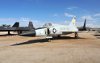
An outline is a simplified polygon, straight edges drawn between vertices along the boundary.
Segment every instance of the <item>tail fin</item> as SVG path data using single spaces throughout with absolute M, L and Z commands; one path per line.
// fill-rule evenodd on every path
M 76 19 L 77 18 L 73 17 L 71 23 L 71 24 L 76 25 Z
M 34 29 L 33 23 L 30 21 L 28 26 L 30 29 Z
M 76 19 L 77 18 L 73 17 L 71 23 L 69 25 L 69 31 L 76 32 L 78 32 L 78 29 L 76 25 Z
M 85 19 L 83 27 L 84 30 L 86 30 L 86 19 Z
M 15 24 L 11 27 L 19 27 L 19 22 L 15 22 Z

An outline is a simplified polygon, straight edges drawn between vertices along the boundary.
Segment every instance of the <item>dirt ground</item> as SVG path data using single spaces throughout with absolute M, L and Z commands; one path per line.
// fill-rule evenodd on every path
M 56 38 L 51 40 L 51 42 L 47 42 L 49 41 L 45 39 L 40 37 L 24 37 L 15 35 L 13 36 L 14 35 L 8 36 L 0 36 L 0 63 L 100 63 L 100 39 L 97 39 L 94 35 L 93 37 L 93 32 L 81 32 L 83 33 L 79 33 L 79 37 L 78 39 L 74 39 L 73 36 L 74 36 L 73 34 L 66 36 L 61 37 L 63 38 Z

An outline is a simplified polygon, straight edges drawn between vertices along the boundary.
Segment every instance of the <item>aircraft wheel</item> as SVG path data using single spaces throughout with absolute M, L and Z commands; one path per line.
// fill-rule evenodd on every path
M 51 39 L 48 39 L 48 42 L 51 42 Z
M 76 31 L 75 33 L 75 37 L 77 40 L 78 36 L 78 33 Z
M 56 36 L 59 38 L 62 36 L 60 35 Z

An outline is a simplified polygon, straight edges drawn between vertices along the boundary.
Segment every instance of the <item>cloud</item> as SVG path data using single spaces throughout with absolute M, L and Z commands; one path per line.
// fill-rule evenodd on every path
M 64 13 L 64 16 L 67 17 L 74 17 L 75 15 L 67 13 Z
M 17 21 L 19 19 L 15 18 L 0 18 L 0 21 L 11 21 L 9 22 L 13 21 Z
M 18 19 L 20 22 L 24 22 L 27 21 L 25 22 L 30 21 L 32 20 L 32 18 L 22 17 Z
M 98 13 L 93 16 L 95 17 L 100 17 L 100 13 Z
M 53 17 L 58 17 L 58 14 L 54 14 Z
M 69 7 L 66 9 L 71 10 L 78 8 L 79 7 L 72 6 L 74 7 Z
M 31 21 L 33 19 L 29 18 L 26 18 L 22 17 L 20 18 L 0 18 L 0 21 L 10 22 L 14 22 L 19 21 L 20 22 Z
M 84 19 L 93 20 L 94 18 L 92 16 L 88 15 L 87 16 L 83 16 L 80 18 Z
M 26 18 L 22 17 L 23 18 L 0 18 L 0 25 L 5 24 L 13 25 L 15 22 L 20 22 L 20 26 L 28 26 L 29 21 L 32 21 L 34 26 L 37 27 L 39 27 L 43 25 L 45 23 L 40 23 L 43 22 L 35 19 L 30 18 Z

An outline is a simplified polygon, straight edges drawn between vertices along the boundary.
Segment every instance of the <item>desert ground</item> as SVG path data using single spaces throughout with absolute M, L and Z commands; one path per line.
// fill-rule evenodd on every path
M 44 37 L 24 37 L 16 35 L 12 35 L 8 36 L 2 35 L 0 37 L 0 63 L 100 63 L 100 39 L 96 38 L 98 37 L 93 36 L 94 33 L 92 32 L 81 32 L 80 34 L 79 32 L 79 37 L 78 39 L 74 39 L 74 34 L 69 34 L 71 35 L 64 36 L 61 38 L 56 38 L 52 39 L 49 43 Z M 4 33 L 0 33 L 1 34 L 6 34 Z

